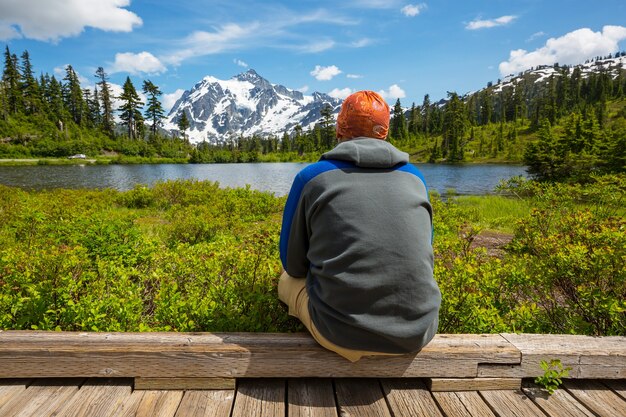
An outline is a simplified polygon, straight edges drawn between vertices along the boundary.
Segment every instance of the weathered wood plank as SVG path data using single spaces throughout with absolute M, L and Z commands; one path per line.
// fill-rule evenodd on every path
M 538 407 L 551 417 L 594 417 L 594 415 L 564 389 L 559 389 L 550 396 L 546 390 L 530 382 L 525 382 L 522 390 Z
M 432 394 L 444 414 L 449 417 L 473 417 L 477 416 L 486 417 L 495 417 L 495 416 L 479 397 L 477 402 L 475 398 L 465 398 L 463 399 L 453 392 L 434 392 Z M 473 408 L 477 408 L 480 410 L 485 409 L 483 413 L 477 413 L 473 411 Z M 478 392 L 473 393 L 478 396 Z M 469 402 L 469 406 L 465 403 Z M 480 404 L 482 401 L 482 407 Z
M 332 380 L 328 379 L 289 379 L 287 382 L 287 396 L 288 410 L 287 415 L 291 417 L 338 417 L 337 408 Z
M 479 363 L 520 363 L 520 353 L 499 335 L 439 335 L 418 354 L 389 357 L 367 357 L 354 364 L 322 348 L 307 334 L 291 334 L 129 333 L 97 333 L 18 331 L 0 332 L 0 377 L 100 377 L 104 376 L 157 378 L 164 377 L 222 377 L 226 378 L 249 377 L 476 377 Z
M 622 399 L 626 400 L 626 380 L 608 380 L 602 382 L 609 387 L 620 396 L 622 397 Z
M 236 381 L 234 378 L 175 378 L 135 378 L 134 385 L 134 390 L 210 390 L 214 389 L 221 390 L 231 390 L 235 389 Z
M 56 413 L 55 417 L 93 417 L 110 416 L 121 404 L 131 397 L 131 380 L 123 379 L 100 379 L 100 380 L 88 380 L 69 401 L 61 405 L 60 409 Z
M 615 336 L 607 337 L 598 337 L 574 335 L 520 334 L 501 334 L 504 338 L 521 351 L 522 357 L 518 377 L 534 377 L 543 375 L 544 371 L 540 367 L 541 360 L 559 359 L 564 366 L 572 368 L 569 375 L 570 378 L 596 378 L 600 379 L 613 378 L 626 378 L 626 337 Z
M 212 390 L 208 391 L 186 391 L 175 417 L 229 417 L 231 412 L 232 407 L 235 394 L 234 390 Z
M 40 397 L 46 397 L 52 394 L 55 389 L 55 385 L 59 383 L 59 379 L 50 381 L 50 386 L 41 384 L 40 381 L 36 381 L 25 389 L 13 393 L 12 397 L 8 399 L 0 409 L 0 416 L 7 417 L 13 417 L 21 412 L 32 402 L 37 402 L 41 403 Z
M 535 417 L 544 415 L 537 405 L 520 390 L 514 391 L 503 390 L 501 391 L 481 391 L 480 394 L 496 414 L 500 415 L 522 417 Z
M 112 415 L 116 417 L 135 417 L 141 401 L 146 391 L 140 391 L 133 391 L 129 397 L 119 404 L 117 408 Z
M 387 405 L 381 388 L 380 383 L 377 379 L 338 379 L 335 381 L 337 401 L 339 408 L 339 415 L 347 417 L 391 417 L 390 411 Z
M 20 379 L 0 379 L 0 409 L 7 402 L 17 394 L 25 390 L 32 382 L 32 380 Z
M 588 408 L 598 415 L 605 417 L 624 417 L 626 414 L 626 402 L 609 388 L 597 381 L 583 380 L 565 380 L 564 385 L 569 393 Z
M 497 390 L 515 390 L 521 388 L 521 378 L 428 378 L 427 383 L 428 389 L 433 392 L 444 391 L 462 391 Z
M 4 411 L 0 415 L 6 416 L 25 417 L 47 417 L 53 415 L 58 408 L 72 397 L 78 390 L 84 381 L 83 379 L 77 379 L 66 380 L 38 380 L 29 386 L 28 390 L 32 390 L 32 394 L 24 406 L 18 412 L 11 414 Z
M 138 417 L 174 417 L 175 414 L 183 397 L 183 391 L 175 391 L 171 390 L 167 391 L 163 390 L 154 390 L 145 392 L 138 406 L 135 416 Z
M 432 417 L 443 417 L 437 406 L 435 401 L 425 386 L 423 381 L 414 379 L 385 379 L 381 381 L 382 388 L 390 408 L 393 416 Z
M 486 417 L 494 415 L 492 411 L 484 400 L 477 391 L 468 391 L 464 392 L 459 392 L 455 393 L 472 416 L 484 416 Z
M 232 411 L 232 417 L 248 417 L 250 416 L 263 417 L 285 416 L 285 389 L 286 381 L 281 379 L 243 379 L 238 382 L 237 392 Z

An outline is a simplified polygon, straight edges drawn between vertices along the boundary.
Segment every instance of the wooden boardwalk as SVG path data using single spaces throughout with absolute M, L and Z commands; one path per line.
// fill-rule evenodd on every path
M 395 379 L 352 379 L 348 378 L 326 379 L 309 379 L 303 378 L 285 379 L 271 378 L 239 379 L 234 390 L 133 390 L 133 379 L 73 378 L 69 379 L 0 379 L 0 416 L 5 417 L 108 417 L 142 416 L 151 417 L 206 417 L 210 416 L 241 417 L 283 416 L 294 417 L 348 417 L 423 416 L 427 417 L 460 416 L 530 416 L 595 416 L 626 417 L 626 380 L 569 380 L 552 397 L 526 379 L 521 390 L 470 391 L 456 392 L 430 392 L 422 379 L 409 378 Z

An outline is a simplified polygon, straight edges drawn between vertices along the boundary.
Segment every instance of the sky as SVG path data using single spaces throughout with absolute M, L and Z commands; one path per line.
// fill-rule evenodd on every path
M 405 107 L 421 103 L 426 93 L 433 102 L 443 98 L 452 91 L 462 94 L 477 90 L 511 73 L 517 73 L 538 65 L 583 63 L 586 59 L 626 50 L 626 0 L 459 0 L 421 1 L 411 0 L 272 0 L 262 1 L 240 0 L 0 0 L 0 45 L 19 56 L 27 49 L 36 73 L 48 73 L 62 79 L 66 65 L 71 64 L 79 76 L 83 87 L 94 87 L 96 69 L 102 66 L 109 75 L 111 83 L 120 86 L 129 75 L 138 91 L 146 78 L 160 87 L 164 107 L 169 109 L 180 95 L 208 75 L 221 79 L 228 79 L 251 68 L 271 82 L 308 94 L 318 91 L 342 98 L 357 90 L 373 90 L 381 93 L 391 106 L 398 98 Z

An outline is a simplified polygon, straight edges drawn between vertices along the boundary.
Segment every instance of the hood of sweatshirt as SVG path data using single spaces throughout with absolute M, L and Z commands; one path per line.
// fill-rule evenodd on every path
M 352 162 L 358 167 L 369 168 L 390 168 L 401 163 L 408 163 L 409 159 L 409 155 L 405 152 L 400 151 L 387 141 L 371 138 L 360 137 L 339 143 L 334 149 L 323 154 L 321 160 L 338 160 Z

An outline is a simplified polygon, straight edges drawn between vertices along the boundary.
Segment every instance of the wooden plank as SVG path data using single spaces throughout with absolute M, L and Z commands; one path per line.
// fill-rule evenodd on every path
M 100 377 L 104 376 L 153 378 L 174 377 L 184 378 L 205 377 L 237 378 L 244 377 L 476 377 L 479 363 L 519 363 L 521 356 L 518 350 L 499 335 L 438 335 L 418 354 L 389 357 L 374 356 L 352 363 L 318 345 L 308 334 L 183 333 L 93 333 L 23 331 L 0 332 L 0 377 Z
M 239 381 L 232 412 L 232 417 L 247 417 L 251 416 L 260 417 L 272 417 L 285 415 L 285 389 L 286 381 L 279 379 L 244 379 Z
M 377 417 L 391 417 L 390 411 L 386 404 L 385 398 L 381 389 L 380 382 L 376 379 L 337 379 L 335 382 L 338 408 L 340 416 Z
M 124 402 L 131 397 L 131 385 L 132 381 L 127 379 L 101 379 L 97 380 L 88 380 L 69 401 L 61 405 L 60 409 L 56 411 L 55 417 L 95 417 L 108 416 Z
M 32 380 L 19 379 L 0 379 L 0 408 L 2 407 L 16 395 L 21 392 L 26 390 L 26 389 L 32 382 Z
M 27 390 L 33 390 L 34 395 L 30 397 L 25 405 L 18 412 L 11 414 L 7 412 L 6 416 L 25 417 L 47 417 L 53 415 L 59 407 L 70 399 L 77 392 L 84 381 L 83 379 L 66 379 L 62 380 L 36 380 Z
M 475 398 L 467 397 L 462 398 L 454 392 L 434 392 L 432 394 L 445 416 L 454 417 L 473 417 L 477 416 L 486 417 L 496 417 L 484 403 L 480 397 L 478 397 L 477 402 Z M 483 413 L 474 413 L 470 407 L 484 409 L 485 409 Z M 477 396 L 478 396 L 478 392 L 472 392 Z M 466 403 L 469 402 L 469 408 Z M 482 402 L 482 406 L 480 406 L 480 402 Z
M 583 380 L 565 380 L 564 385 L 568 392 L 579 401 L 599 416 L 614 417 L 623 417 L 626 413 L 626 402 L 609 388 L 597 381 Z
M 383 391 L 393 416 L 435 417 L 443 417 L 437 406 L 435 401 L 426 387 L 423 381 L 415 379 L 383 379 L 381 383 Z
M 25 389 L 14 392 L 12 396 L 6 400 L 4 404 L 0 408 L 0 416 L 7 417 L 13 417 L 22 411 L 28 404 L 39 396 L 49 394 L 53 392 L 55 387 L 43 386 L 38 382 L 36 382 Z M 59 383 L 55 379 L 52 384 Z
M 135 417 L 140 404 L 146 391 L 139 390 L 141 391 L 133 391 L 130 396 L 120 403 L 118 407 L 112 415 L 116 417 Z
M 622 397 L 622 399 L 626 400 L 626 380 L 606 380 L 602 382 L 609 387 L 621 397 Z
M 235 389 L 236 381 L 234 378 L 135 378 L 134 383 L 134 390 L 210 390 L 214 389 L 221 390 L 231 390 Z
M 138 417 L 174 417 L 175 414 L 183 397 L 183 391 L 173 391 L 155 390 L 145 392 L 138 406 L 135 416 Z
M 434 392 L 443 391 L 462 391 L 495 390 L 515 390 L 521 388 L 521 378 L 427 378 L 427 385 L 430 391 Z
M 212 390 L 208 391 L 186 391 L 175 417 L 229 417 L 230 415 L 235 393 L 233 390 Z
M 574 335 L 518 334 L 501 334 L 504 338 L 521 351 L 522 357 L 520 368 L 522 373 L 521 377 L 534 377 L 543 375 L 544 371 L 540 367 L 541 360 L 559 359 L 564 366 L 572 368 L 569 375 L 570 378 L 596 378 L 601 379 L 610 378 L 614 379 L 626 378 L 626 337 L 617 336 L 601 337 Z
M 548 415 L 552 417 L 594 417 L 594 415 L 564 389 L 559 389 L 550 396 L 546 390 L 530 382 L 525 382 L 522 389 L 525 394 L 542 410 Z
M 287 415 L 291 417 L 338 417 L 332 380 L 328 379 L 302 379 L 289 379 L 287 382 L 287 400 L 288 408 Z
M 462 403 L 472 416 L 484 416 L 486 417 L 494 415 L 492 411 L 484 400 L 477 391 L 467 391 L 465 392 L 459 392 L 455 393 Z
M 535 417 L 544 415 L 540 408 L 520 390 L 517 391 L 504 390 L 500 391 L 481 391 L 480 394 L 494 412 L 498 415 L 510 415 L 518 417 Z

